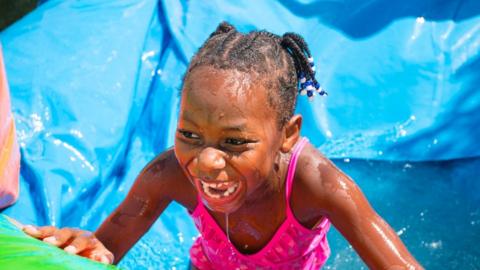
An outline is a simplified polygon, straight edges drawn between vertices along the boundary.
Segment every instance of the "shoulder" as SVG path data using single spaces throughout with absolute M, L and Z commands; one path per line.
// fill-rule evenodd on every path
M 337 201 L 355 189 L 358 189 L 353 180 L 340 170 L 337 166 L 310 143 L 307 143 L 301 153 L 297 165 L 295 175 L 301 189 L 302 195 L 309 201 L 309 205 L 324 214 L 328 214 L 337 206 Z
M 147 182 L 156 182 L 158 185 L 158 182 L 167 182 L 172 181 L 170 176 L 172 176 L 177 170 L 177 166 L 179 170 L 178 162 L 176 160 L 173 149 L 171 148 L 159 154 L 144 167 L 140 173 L 139 178 Z
M 171 148 L 158 155 L 145 166 L 141 172 L 139 178 L 145 181 L 152 182 L 159 184 L 159 182 L 174 182 L 173 180 L 174 176 L 181 176 L 181 169 L 176 158 L 174 153 L 173 148 Z
M 140 186 L 147 192 L 156 197 L 162 195 L 187 207 L 190 204 L 187 198 L 191 197 L 191 193 L 195 192 L 188 179 L 183 172 L 174 153 L 173 148 L 171 148 L 157 156 L 145 166 L 138 176 L 135 184 Z

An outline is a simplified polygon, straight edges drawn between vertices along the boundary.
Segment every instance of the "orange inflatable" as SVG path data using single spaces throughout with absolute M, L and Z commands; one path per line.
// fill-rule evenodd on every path
M 4 208 L 14 203 L 18 197 L 19 189 L 19 181 L 20 153 L 16 138 L 14 120 L 10 108 L 10 104 L 9 91 L 3 61 L 2 51 L 0 46 L 0 209 Z

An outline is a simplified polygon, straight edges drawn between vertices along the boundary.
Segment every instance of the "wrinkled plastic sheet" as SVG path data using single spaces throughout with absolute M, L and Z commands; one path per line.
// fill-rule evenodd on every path
M 476 1 L 361 1 L 258 1 L 254 4 L 250 1 L 157 1 L 136 0 L 114 1 L 89 0 L 79 1 L 51 1 L 46 2 L 21 20 L 0 34 L 11 92 L 12 108 L 16 120 L 18 140 L 21 148 L 21 195 L 17 204 L 3 212 L 27 223 L 82 227 L 93 231 L 122 200 L 141 168 L 157 154 L 173 144 L 182 76 L 189 60 L 201 44 L 222 20 L 230 21 L 241 31 L 264 29 L 280 34 L 290 31 L 298 32 L 305 37 L 316 60 L 318 79 L 330 96 L 309 103 L 306 99 L 299 98 L 297 111 L 304 116 L 303 133 L 330 158 L 351 158 L 399 161 L 418 161 L 460 159 L 479 156 L 480 119 L 480 62 L 479 57 L 480 35 L 480 2 Z M 159 268 L 185 265 L 189 246 L 196 233 L 183 210 L 173 203 L 147 236 L 150 242 L 141 241 L 124 260 L 126 264 L 147 260 Z M 163 259 L 167 253 L 183 255 L 170 260 Z M 157 247 L 148 243 L 163 243 Z

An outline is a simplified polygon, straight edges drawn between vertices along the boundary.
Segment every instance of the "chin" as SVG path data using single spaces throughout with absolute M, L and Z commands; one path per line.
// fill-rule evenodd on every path
M 215 212 L 227 214 L 230 214 L 235 212 L 244 204 L 242 203 L 238 203 L 226 205 L 219 205 L 214 203 L 210 203 L 208 200 L 208 199 L 202 197 L 203 202 L 207 208 Z

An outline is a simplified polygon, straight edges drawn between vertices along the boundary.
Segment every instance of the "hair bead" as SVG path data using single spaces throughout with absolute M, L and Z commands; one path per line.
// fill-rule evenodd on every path
M 313 91 L 308 91 L 307 89 L 307 94 L 309 101 L 313 101 L 314 95 L 315 97 L 315 92 Z
M 285 33 L 282 37 L 281 43 L 290 55 L 294 61 L 297 74 L 300 95 L 308 95 L 309 99 L 311 100 L 318 88 L 317 85 L 318 84 L 315 78 L 315 69 L 314 58 L 312 57 L 307 45 L 303 38 L 299 35 L 295 33 Z

